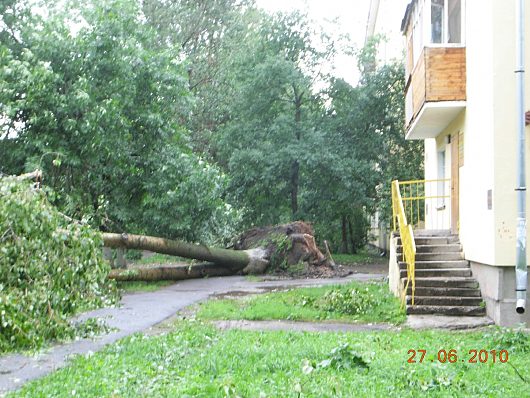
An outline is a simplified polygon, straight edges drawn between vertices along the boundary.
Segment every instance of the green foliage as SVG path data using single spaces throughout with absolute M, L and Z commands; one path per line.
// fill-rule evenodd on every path
M 283 319 L 311 321 L 318 320 L 337 320 L 346 321 L 402 323 L 405 319 L 405 315 L 399 304 L 398 300 L 389 293 L 387 285 L 382 283 L 359 283 L 353 282 L 343 286 L 329 286 L 313 288 L 304 288 L 233 299 L 211 300 L 201 305 L 196 317 L 202 319 L 239 319 L 260 320 Z
M 142 204 L 142 223 L 147 231 L 152 235 L 183 239 L 194 242 L 199 241 L 206 243 L 225 243 L 234 237 L 238 231 L 243 212 L 235 208 L 223 199 L 227 192 L 229 179 L 219 168 L 214 166 L 192 154 L 164 153 L 161 157 L 162 162 L 160 167 L 146 183 L 146 192 Z
M 118 297 L 113 283 L 106 280 L 110 268 L 102 258 L 101 248 L 102 244 L 99 234 L 86 225 L 67 221 L 48 201 L 44 192 L 33 188 L 28 181 L 22 182 L 12 177 L 1 177 L 0 182 L 0 309 L 1 318 L 0 339 L 0 351 L 31 348 L 37 348 L 47 341 L 71 337 L 76 334 L 75 328 L 67 320 L 77 312 L 114 303 Z M 85 335 L 91 327 L 78 326 L 78 331 Z
M 192 138 L 190 143 L 196 152 L 208 159 L 216 158 L 214 149 L 218 130 L 229 118 L 233 111 L 234 87 L 238 80 L 233 67 L 239 52 L 245 44 L 245 37 L 250 33 L 252 21 L 247 18 L 256 11 L 252 7 L 253 0 L 181 0 L 177 1 L 143 0 L 142 9 L 148 23 L 156 32 L 156 47 L 165 48 L 169 44 L 178 51 L 179 56 L 185 58 L 188 86 L 195 98 L 191 117 L 185 121 Z
M 358 367 L 368 369 L 370 364 L 356 351 L 351 347 L 349 343 L 344 343 L 339 346 L 332 349 L 327 359 L 323 360 L 316 365 L 321 368 L 331 367 L 338 370 L 343 370 L 354 369 Z
M 502 350 L 506 350 L 510 353 L 514 352 L 525 353 L 530 353 L 530 333 L 524 330 L 523 325 L 520 328 L 514 329 L 498 327 L 494 327 L 492 331 L 484 336 L 490 339 L 490 347 L 493 349 Z
M 326 151 L 317 151 L 323 134 L 318 130 L 317 121 L 324 99 L 313 87 L 314 80 L 326 80 L 320 69 L 329 59 L 332 53 L 332 46 L 323 45 L 320 51 L 308 38 L 317 36 L 307 17 L 297 13 L 269 16 L 257 13 L 246 15 L 253 28 L 246 36 L 238 51 L 234 51 L 230 74 L 238 77 L 230 81 L 233 91 L 231 117 L 220 128 L 220 135 L 215 147 L 218 161 L 232 177 L 230 187 L 231 195 L 242 206 L 248 209 L 245 220 L 249 224 L 263 225 L 280 223 L 303 216 L 304 193 L 307 188 L 306 174 L 312 162 Z
M 142 257 L 142 251 L 140 250 L 127 250 L 125 254 L 125 258 L 128 260 L 140 260 Z
M 352 212 L 351 216 L 348 218 L 350 230 L 349 228 L 350 236 L 351 252 L 355 254 L 360 250 L 365 247 L 368 242 L 368 231 L 370 227 L 370 223 L 367 216 L 366 212 L 359 208 L 355 208 Z
M 43 169 L 47 185 L 52 186 L 57 194 L 51 200 L 65 212 L 75 218 L 88 217 L 92 226 L 107 230 L 135 232 L 209 243 L 222 242 L 234 235 L 240 215 L 225 200 L 228 177 L 193 153 L 191 140 L 186 125 L 195 103 L 190 91 L 186 65 L 181 60 L 180 45 L 160 45 L 159 34 L 146 19 L 136 0 L 112 0 L 81 2 L 71 0 L 59 5 L 46 1 L 47 16 L 43 18 L 36 16 L 19 25 L 14 22 L 22 40 L 23 50 L 15 51 L 8 45 L 0 46 L 0 115 L 0 153 L 3 159 L 0 171 L 12 174 L 21 172 L 23 167 L 32 169 L 37 166 Z
M 367 219 L 377 208 L 388 216 L 389 180 L 416 178 L 422 171 L 421 142 L 405 142 L 403 129 L 404 75 L 400 62 L 376 67 L 378 37 L 357 53 L 363 76 L 356 88 L 323 72 L 331 65 L 337 43 L 320 31 L 307 16 L 297 12 L 268 15 L 249 0 L 162 1 L 110 0 L 67 1 L 36 0 L 47 13 L 32 13 L 33 1 L 7 0 L 0 3 L 0 143 L 0 173 L 15 174 L 39 166 L 56 195 L 49 199 L 69 216 L 86 218 L 94 228 L 156 235 L 206 243 L 224 243 L 243 227 L 282 223 L 296 218 L 312 222 L 319 238 L 328 240 L 333 250 L 347 246 L 352 253 L 366 243 Z M 342 221 L 349 226 L 346 234 L 341 231 Z
M 323 166 L 318 164 L 319 173 L 315 172 L 317 178 L 312 185 L 320 188 L 313 191 L 312 201 L 314 205 L 311 214 L 322 216 L 314 227 L 325 238 L 336 244 L 332 247 L 337 251 L 342 240 L 342 246 L 353 245 L 353 251 L 362 246 L 366 240 L 368 227 L 367 218 L 377 210 L 381 213 L 380 219 L 390 221 L 389 207 L 390 201 L 390 182 L 394 179 L 408 180 L 421 177 L 423 172 L 423 143 L 419 141 L 406 141 L 404 127 L 404 75 L 402 62 L 394 62 L 376 68 L 369 59 L 373 56 L 374 43 L 370 43 L 370 48 L 361 54 L 361 63 L 375 67 L 364 74 L 358 86 L 353 87 L 341 79 L 332 80 L 328 93 L 331 100 L 331 105 L 324 115 L 324 121 L 327 131 L 327 151 L 333 154 L 333 158 Z M 343 219 L 350 223 L 353 230 L 341 235 L 340 227 Z M 325 200 L 317 200 L 323 194 Z
M 271 234 L 263 241 L 256 243 L 255 247 L 263 247 L 271 250 L 272 252 L 269 260 L 269 264 L 268 271 L 273 272 L 277 270 L 284 270 L 288 267 L 287 263 L 286 254 L 292 247 L 292 241 L 289 236 L 282 233 L 277 234 Z
M 318 398 L 365 397 L 519 397 L 528 396 L 528 384 L 522 382 L 507 363 L 486 364 L 461 362 L 443 364 L 429 361 L 441 349 L 456 348 L 463 359 L 470 349 L 489 348 L 482 332 L 412 331 L 407 330 L 383 332 L 327 333 L 271 332 L 231 330 L 224 331 L 196 322 L 179 322 L 171 333 L 160 336 L 148 337 L 138 334 L 122 340 L 93 355 L 79 356 L 72 361 L 71 365 L 36 381 L 30 382 L 9 397 L 70 397 L 74 394 L 87 398 L 98 397 L 304 397 Z M 530 356 L 521 354 L 510 355 L 510 362 L 528 376 Z M 407 350 L 419 348 L 426 349 L 429 360 L 422 363 L 409 364 Z M 326 366 L 326 360 L 334 361 L 335 366 Z M 309 373 L 306 364 L 314 369 Z
M 143 182 L 158 165 L 157 155 L 161 146 L 181 137 L 181 132 L 175 117 L 183 115 L 189 107 L 183 70 L 168 50 L 152 49 L 153 32 L 143 25 L 136 1 L 130 0 L 107 0 L 88 5 L 77 2 L 68 2 L 59 6 L 47 4 L 49 16 L 41 22 L 37 16 L 32 23 L 22 27 L 23 50 L 19 55 L 4 48 L 0 64 L 0 113 L 7 116 L 1 124 L 24 126 L 18 129 L 15 140 L 19 147 L 23 147 L 26 167 L 32 169 L 36 166 L 43 168 L 47 182 L 58 193 L 54 200 L 68 213 L 80 218 L 87 215 L 95 215 L 94 226 L 105 224 L 107 215 L 114 224 L 120 226 L 134 218 L 132 213 L 137 212 L 142 195 Z M 72 34 L 70 24 L 81 22 L 79 32 Z M 60 166 L 54 159 L 49 153 L 60 154 Z M 105 203 L 105 212 L 99 209 Z M 21 170 L 6 170 L 12 173 Z
M 367 284 L 366 286 L 338 288 L 333 289 L 326 292 L 321 299 L 315 302 L 316 306 L 328 312 L 334 312 L 352 315 L 366 315 L 374 311 L 379 307 L 385 305 L 389 298 L 390 293 L 382 294 L 381 289 L 374 289 L 375 286 L 379 287 L 381 284 Z

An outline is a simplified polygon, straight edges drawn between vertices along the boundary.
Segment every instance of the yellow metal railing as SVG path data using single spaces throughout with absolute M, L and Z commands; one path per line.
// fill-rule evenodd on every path
M 416 249 L 412 227 L 407 221 L 407 218 L 400 191 L 399 182 L 396 180 L 392 182 L 392 206 L 393 214 L 394 232 L 396 229 L 396 223 L 399 230 L 403 251 L 403 260 L 406 264 L 407 268 L 407 279 L 402 296 L 402 305 L 404 305 L 409 284 L 411 284 L 411 289 L 412 305 L 414 305 L 415 281 L 415 263 Z
M 400 181 L 398 183 L 405 213 L 408 219 L 408 223 L 416 229 L 449 229 L 451 220 L 449 211 L 450 203 L 450 179 L 433 179 L 429 180 L 422 180 Z M 396 217 L 394 213 L 394 231 L 397 231 Z
M 402 300 L 404 306 L 408 286 L 411 285 L 411 302 L 414 306 L 415 280 L 415 267 L 416 249 L 413 228 L 424 229 L 448 229 L 450 222 L 450 215 L 447 209 L 450 204 L 450 195 L 445 193 L 450 192 L 450 179 L 431 180 L 392 181 L 392 190 L 393 230 L 399 231 L 403 247 L 402 260 L 407 266 L 407 280 L 403 291 Z

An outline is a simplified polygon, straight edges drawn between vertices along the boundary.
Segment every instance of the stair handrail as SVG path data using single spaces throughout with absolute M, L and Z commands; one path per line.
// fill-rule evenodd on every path
M 408 224 L 406 215 L 399 187 L 399 181 L 395 179 L 392 183 L 392 201 L 393 221 L 394 231 L 397 231 L 396 224 L 399 230 L 403 251 L 402 255 L 407 267 L 407 280 L 402 293 L 402 306 L 405 305 L 407 291 L 410 283 L 411 285 L 411 304 L 414 305 L 415 283 L 415 266 L 416 248 L 412 226 Z

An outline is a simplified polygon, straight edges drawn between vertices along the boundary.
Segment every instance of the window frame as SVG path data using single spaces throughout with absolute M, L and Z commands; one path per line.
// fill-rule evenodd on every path
M 461 38 L 460 43 L 448 43 L 449 35 L 449 0 L 444 0 L 443 10 L 444 18 L 442 29 L 442 43 L 432 43 L 432 23 L 431 18 L 432 0 L 423 0 L 421 2 L 423 6 L 423 21 L 424 27 L 428 27 L 424 31 L 423 43 L 425 47 L 464 47 L 466 40 L 465 31 L 466 33 L 465 24 L 466 16 L 465 12 L 466 8 L 466 4 L 465 0 L 460 0 L 461 14 Z

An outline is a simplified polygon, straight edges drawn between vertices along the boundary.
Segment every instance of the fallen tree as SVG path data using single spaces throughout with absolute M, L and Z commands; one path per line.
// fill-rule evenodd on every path
M 144 250 L 210 262 L 206 264 L 202 264 L 185 267 L 161 267 L 150 269 L 122 270 L 113 270 L 108 277 L 119 280 L 177 280 L 210 276 L 232 275 L 237 273 L 250 274 L 263 274 L 269 267 L 284 268 L 305 262 L 308 266 L 330 266 L 326 257 L 320 252 L 314 240 L 312 227 L 308 224 L 303 222 L 292 223 L 263 228 L 254 228 L 242 234 L 236 241 L 232 249 L 213 248 L 202 245 L 156 237 L 127 234 L 103 233 L 102 237 L 105 247 Z
M 153 268 L 141 268 L 125 270 L 121 269 L 115 269 L 111 270 L 108 277 L 118 281 L 146 281 L 177 280 L 194 279 L 206 277 L 223 276 L 228 276 L 233 275 L 238 272 L 229 267 L 222 266 L 212 263 L 203 263 L 190 266 L 160 266 Z

